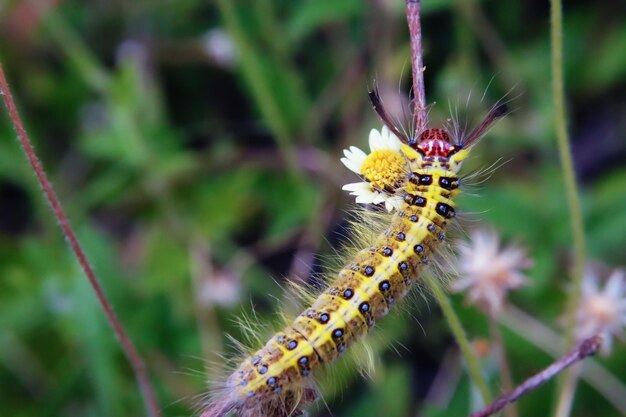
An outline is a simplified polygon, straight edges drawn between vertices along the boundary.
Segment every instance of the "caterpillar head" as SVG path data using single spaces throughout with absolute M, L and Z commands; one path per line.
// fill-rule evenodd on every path
M 448 132 L 443 129 L 426 129 L 417 136 L 409 138 L 394 125 L 384 109 L 377 90 L 369 92 L 370 99 L 376 112 L 389 130 L 402 140 L 402 152 L 410 161 L 415 163 L 419 166 L 426 164 L 444 166 L 455 172 L 459 171 L 463 162 L 467 157 L 471 149 L 493 124 L 497 120 L 509 113 L 509 108 L 505 103 L 493 106 L 479 125 L 468 134 L 462 134 L 453 140 Z
M 408 143 L 402 146 L 402 151 L 411 161 L 415 161 L 419 166 L 426 164 L 432 164 L 443 165 L 455 172 L 458 172 L 464 159 L 466 158 L 469 152 L 469 148 L 465 148 L 461 145 L 453 143 L 447 131 L 443 129 L 427 129 L 420 134 L 419 138 L 409 140 Z

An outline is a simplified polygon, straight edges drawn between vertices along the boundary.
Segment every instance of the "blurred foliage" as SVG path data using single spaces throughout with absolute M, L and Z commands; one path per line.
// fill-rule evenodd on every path
M 367 131 L 380 125 L 368 103 L 366 90 L 375 80 L 391 110 L 398 114 L 404 95 L 410 84 L 409 44 L 402 1 L 309 0 L 104 2 L 4 0 L 0 5 L 0 54 L 29 132 L 114 306 L 146 361 L 166 416 L 190 415 L 212 374 L 204 368 L 220 351 L 233 356 L 224 333 L 242 337 L 233 319 L 254 306 L 259 321 L 276 322 L 276 299 L 282 299 L 281 281 L 321 271 L 342 240 L 349 200 L 339 188 L 353 177 L 338 162 L 341 149 L 350 145 L 366 146 Z M 434 123 L 449 117 L 448 103 L 473 120 L 507 92 L 516 112 L 492 131 L 468 165 L 468 170 L 488 166 L 497 160 L 508 161 L 472 194 L 462 197 L 461 206 L 479 221 L 527 247 L 535 260 L 531 285 L 515 293 L 512 301 L 550 328 L 559 329 L 568 274 L 570 231 L 553 131 L 550 91 L 548 7 L 547 2 L 422 0 L 427 96 L 437 103 L 430 112 Z M 83 277 L 51 217 L 18 146 L 7 116 L 1 111 L 0 146 L 0 410 L 3 416 L 135 416 L 144 413 L 136 383 Z M 614 0 L 601 2 L 565 2 L 565 64 L 572 148 L 582 191 L 589 250 L 594 262 L 623 265 L 626 253 L 626 25 L 626 5 Z M 465 416 L 477 399 L 462 369 L 458 353 L 436 308 L 420 300 L 407 307 L 420 321 L 399 313 L 386 320 L 373 338 L 378 372 L 366 380 L 344 361 L 323 385 L 334 416 Z M 516 382 L 551 362 L 551 358 L 520 333 L 504 328 Z M 578 416 L 611 416 L 620 414 L 590 386 L 582 382 L 575 405 Z M 487 336 L 486 318 L 454 296 L 453 300 L 472 338 Z M 522 415 L 546 415 L 555 391 L 548 386 L 520 401 Z M 626 384 L 626 348 L 618 344 L 613 355 L 602 362 Z M 497 393 L 497 371 L 486 357 L 484 366 Z M 329 415 L 321 404 L 313 415 Z M 391 340 L 399 353 L 386 347 Z

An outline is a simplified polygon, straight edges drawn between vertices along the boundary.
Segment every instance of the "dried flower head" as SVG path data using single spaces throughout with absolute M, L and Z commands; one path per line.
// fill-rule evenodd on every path
M 342 189 L 349 191 L 351 195 L 356 196 L 356 202 L 363 204 L 374 204 L 385 203 L 385 207 L 389 212 L 398 207 L 402 200 L 388 191 L 394 189 L 406 174 L 406 159 L 400 151 L 400 140 L 384 126 L 379 133 L 375 128 L 370 131 L 369 138 L 370 153 L 368 155 L 360 149 L 353 146 L 343 151 L 345 156 L 340 161 L 348 168 L 362 177 L 365 181 L 347 184 Z
M 626 324 L 626 277 L 623 270 L 618 269 L 612 272 L 603 288 L 599 288 L 599 278 L 590 270 L 586 271 L 583 282 L 581 303 L 578 312 L 576 333 L 577 339 L 582 340 L 597 334 L 603 336 L 602 353 L 606 354 L 610 353 L 612 342 L 612 336 L 623 337 Z
M 227 307 L 231 307 L 240 301 L 240 297 L 242 291 L 240 279 L 234 272 L 223 269 L 217 269 L 213 275 L 207 276 L 201 283 L 196 295 L 197 302 L 201 305 L 206 307 L 216 305 Z
M 192 274 L 194 278 L 196 303 L 203 308 L 211 308 L 215 306 L 221 306 L 230 307 L 239 301 L 242 290 L 241 278 L 239 272 L 230 268 L 219 267 L 213 262 L 211 254 L 211 248 L 202 242 L 197 242 L 192 247 L 191 253 L 193 261 L 192 264 Z
M 501 247 L 498 235 L 493 231 L 477 230 L 471 233 L 471 244 L 463 243 L 459 244 L 460 256 L 458 262 L 458 271 L 461 278 L 452 284 L 452 290 L 456 292 L 467 291 L 467 299 L 469 303 L 477 305 L 493 316 L 502 310 L 508 291 L 522 286 L 525 282 L 526 277 L 520 271 L 533 265 L 523 249 L 512 245 L 505 247 Z

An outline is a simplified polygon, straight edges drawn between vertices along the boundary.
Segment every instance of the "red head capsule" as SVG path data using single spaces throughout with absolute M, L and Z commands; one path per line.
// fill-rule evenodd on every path
M 457 150 L 456 147 L 450 144 L 450 136 L 444 129 L 427 129 L 420 135 L 417 148 L 425 157 L 442 157 L 447 158 L 452 153 Z

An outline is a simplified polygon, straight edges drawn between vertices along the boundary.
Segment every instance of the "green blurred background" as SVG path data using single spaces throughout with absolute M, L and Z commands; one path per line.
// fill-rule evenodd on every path
M 214 372 L 204 368 L 219 353 L 234 355 L 224 333 L 242 338 L 234 319 L 254 308 L 261 323 L 277 322 L 276 300 L 292 308 L 281 286 L 288 279 L 305 280 L 331 262 L 345 235 L 347 212 L 353 205 L 340 186 L 356 179 L 338 162 L 343 148 L 354 145 L 366 148 L 368 130 L 381 127 L 368 101 L 367 90 L 376 81 L 391 112 L 399 115 L 411 82 L 408 34 L 402 0 L 178 1 L 0 1 L 0 56 L 28 131 L 117 312 L 144 357 L 166 416 L 191 415 Z M 463 196 L 460 206 L 476 220 L 527 247 L 535 262 L 529 285 L 512 295 L 512 303 L 560 333 L 570 254 L 571 235 L 554 135 L 550 90 L 549 4 L 545 1 L 479 1 L 423 0 L 423 21 L 427 95 L 434 124 L 449 117 L 449 105 L 475 122 L 489 105 L 510 91 L 514 113 L 494 129 L 467 165 L 469 170 L 508 160 L 471 196 Z M 134 378 L 84 278 L 41 197 L 4 110 L 0 126 L 0 414 L 4 416 L 145 416 Z M 614 0 L 599 2 L 564 2 L 565 72 L 572 149 L 580 183 L 590 256 L 597 262 L 623 266 L 626 252 L 626 3 Z M 326 400 L 335 416 L 465 416 L 476 401 L 451 336 L 434 303 L 421 300 L 383 322 L 373 339 L 378 369 L 373 379 L 364 379 L 345 361 L 324 382 Z M 514 326 L 503 327 L 516 382 L 549 363 L 553 358 Z M 583 381 L 574 405 L 577 416 L 616 416 L 621 414 L 595 389 Z M 520 401 L 522 415 L 548 415 L 555 393 L 553 383 Z M 454 295 L 453 301 L 472 339 L 488 335 L 484 316 Z M 612 356 L 600 362 L 621 380 L 613 385 L 625 389 L 626 349 L 617 343 Z M 483 367 L 497 393 L 499 389 L 496 364 L 486 356 Z M 314 416 L 330 415 L 324 405 L 311 410 Z

